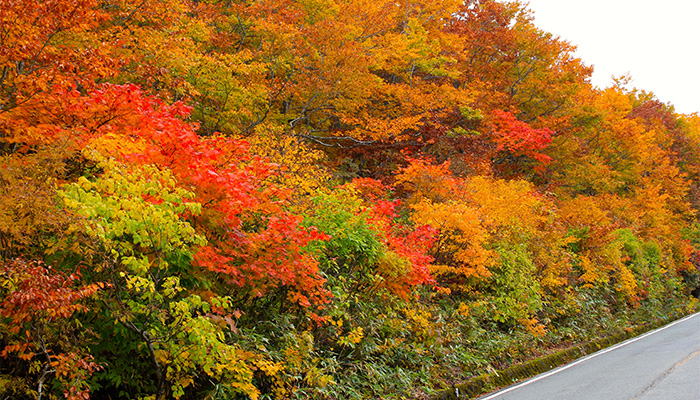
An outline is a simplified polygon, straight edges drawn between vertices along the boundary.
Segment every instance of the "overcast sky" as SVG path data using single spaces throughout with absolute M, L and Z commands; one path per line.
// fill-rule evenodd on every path
M 592 83 L 602 88 L 612 85 L 612 76 L 619 76 L 629 73 L 633 79 L 632 87 L 653 92 L 663 103 L 672 103 L 678 113 L 700 112 L 700 0 L 529 0 L 530 8 L 534 13 L 535 25 L 564 39 L 578 47 L 576 54 L 588 65 L 593 65 L 595 70 Z

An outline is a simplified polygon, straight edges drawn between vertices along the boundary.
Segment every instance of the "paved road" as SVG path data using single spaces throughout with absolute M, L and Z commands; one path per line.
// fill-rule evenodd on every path
M 514 385 L 492 394 L 480 397 L 480 400 L 658 400 L 700 400 L 700 314 L 695 314 L 656 330 L 627 341 L 521 383 Z

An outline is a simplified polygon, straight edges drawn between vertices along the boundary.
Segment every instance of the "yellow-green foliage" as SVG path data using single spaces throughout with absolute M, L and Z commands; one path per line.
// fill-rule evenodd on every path
M 543 349 L 615 332 L 620 327 L 698 305 L 689 295 L 700 290 L 700 235 L 696 226 L 700 199 L 700 116 L 676 114 L 672 106 L 620 79 L 609 89 L 590 85 L 591 69 L 575 57 L 572 45 L 536 27 L 524 1 L 458 0 L 258 0 L 254 1 L 128 0 L 3 0 L 0 16 L 0 333 L 0 396 L 82 399 L 98 389 L 96 396 L 161 400 L 166 398 L 363 399 L 424 397 L 421 388 L 435 388 L 530 357 Z M 512 370 L 491 383 L 510 384 Z

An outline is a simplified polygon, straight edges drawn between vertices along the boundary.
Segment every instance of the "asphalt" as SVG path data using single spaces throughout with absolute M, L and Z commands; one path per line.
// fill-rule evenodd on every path
M 488 395 L 482 396 L 479 400 L 663 400 L 700 400 L 700 313 L 685 318 L 648 333 L 603 350 L 556 369 Z

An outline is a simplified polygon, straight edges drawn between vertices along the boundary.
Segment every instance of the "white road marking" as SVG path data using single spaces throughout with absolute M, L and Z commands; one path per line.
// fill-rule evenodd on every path
M 696 313 L 665 326 L 649 332 L 635 338 L 631 339 L 584 357 L 574 362 L 553 370 L 531 379 L 515 385 L 484 398 L 478 398 L 478 400 L 491 400 L 516 389 L 523 387 L 563 371 L 583 362 L 606 353 L 635 342 L 655 333 L 660 332 L 675 325 L 700 315 L 700 313 Z

